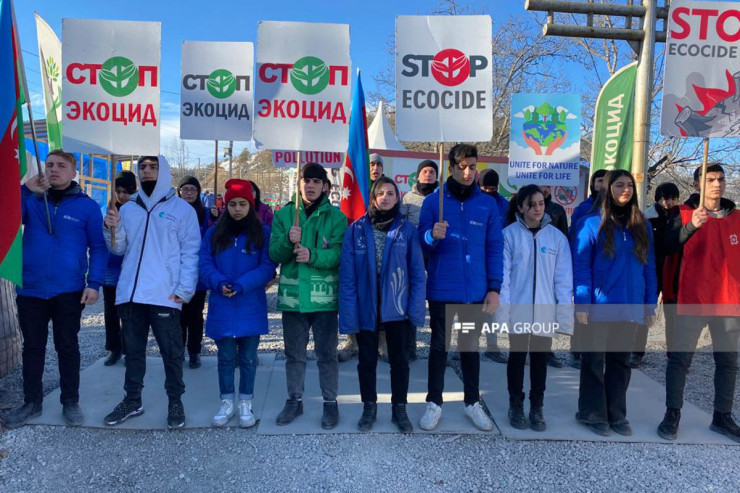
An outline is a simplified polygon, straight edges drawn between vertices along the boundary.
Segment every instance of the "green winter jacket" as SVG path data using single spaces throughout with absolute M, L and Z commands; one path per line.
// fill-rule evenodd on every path
M 269 249 L 270 258 L 275 262 L 281 264 L 277 304 L 277 309 L 281 311 L 295 311 L 306 313 L 338 310 L 339 265 L 344 234 L 347 227 L 347 218 L 340 210 L 332 205 L 324 195 L 320 204 L 307 220 L 302 200 L 299 209 L 299 224 L 302 229 L 301 245 L 311 250 L 309 263 L 297 264 L 293 251 L 294 245 L 290 242 L 288 233 L 294 222 L 295 214 L 295 206 L 293 201 L 276 212 L 273 221 Z

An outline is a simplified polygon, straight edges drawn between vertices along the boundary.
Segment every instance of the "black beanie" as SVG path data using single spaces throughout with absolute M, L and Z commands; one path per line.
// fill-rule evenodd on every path
M 491 169 L 487 169 L 480 172 L 479 183 L 480 186 L 493 187 L 498 187 L 499 183 L 499 175 L 495 170 Z
M 307 163 L 303 168 L 301 174 L 301 178 L 318 179 L 324 182 L 328 182 L 328 178 L 326 170 L 323 167 L 316 163 Z
M 199 195 L 201 192 L 201 186 L 198 180 L 193 176 L 184 176 L 180 181 L 178 186 L 178 190 L 184 186 L 187 185 L 192 185 L 196 187 Z
M 133 172 L 124 170 L 117 174 L 115 178 L 115 188 L 121 187 L 125 189 L 129 194 L 133 194 L 137 192 L 136 178 Z
M 423 169 L 427 167 L 431 167 L 435 170 L 435 174 L 438 175 L 438 167 L 437 163 L 431 160 L 425 160 L 420 162 L 417 168 L 417 178 Z

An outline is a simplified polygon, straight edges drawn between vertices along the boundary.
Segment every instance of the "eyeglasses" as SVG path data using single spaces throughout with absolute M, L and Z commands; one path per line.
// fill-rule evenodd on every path
M 180 188 L 180 192 L 184 194 L 193 194 L 198 192 L 196 191 L 198 191 L 196 187 L 188 186 L 184 187 L 182 187 Z

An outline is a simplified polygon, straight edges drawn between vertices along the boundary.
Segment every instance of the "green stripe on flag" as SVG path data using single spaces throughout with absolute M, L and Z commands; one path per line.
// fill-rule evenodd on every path
M 2 262 L 0 262 L 0 277 L 5 279 L 21 287 L 22 287 L 22 233 L 20 228 L 9 250 Z

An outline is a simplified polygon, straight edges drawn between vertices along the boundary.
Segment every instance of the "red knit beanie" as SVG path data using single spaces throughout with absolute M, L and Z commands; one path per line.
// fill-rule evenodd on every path
M 254 207 L 254 199 L 252 187 L 249 181 L 241 179 L 231 179 L 225 182 L 226 191 L 224 196 L 225 204 L 228 204 L 230 200 L 237 197 L 246 199 L 250 204 L 250 206 Z

